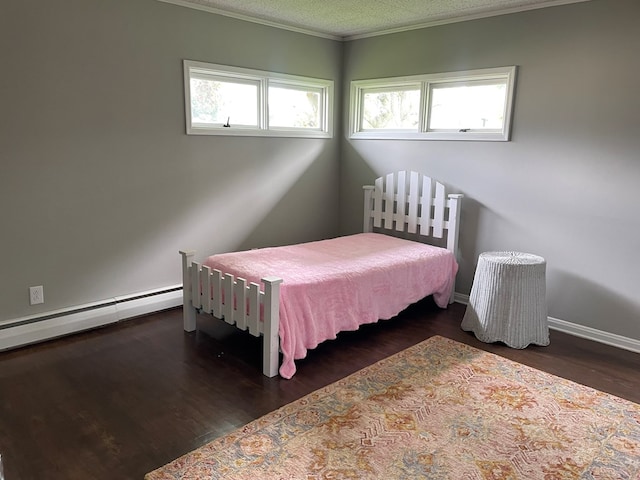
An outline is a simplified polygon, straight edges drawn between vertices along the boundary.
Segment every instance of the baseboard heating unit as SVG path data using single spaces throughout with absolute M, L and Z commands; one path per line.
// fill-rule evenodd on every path
M 102 301 L 11 320 L 0 321 L 0 350 L 5 350 L 107 325 L 142 315 L 179 306 L 182 304 L 182 285 L 177 285 L 129 295 L 116 297 Z

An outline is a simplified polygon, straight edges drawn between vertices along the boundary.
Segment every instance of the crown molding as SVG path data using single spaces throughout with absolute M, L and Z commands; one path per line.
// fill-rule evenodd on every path
M 351 35 L 338 35 L 305 28 L 298 27 L 284 23 L 266 20 L 205 5 L 187 0 L 158 0 L 158 1 L 202 11 L 262 25 L 338 41 L 349 41 L 392 34 L 473 20 L 516 13 L 589 1 L 591 0 L 552 0 L 542 3 L 509 8 L 480 13 L 447 18 L 441 18 L 417 24 Z
M 304 34 L 333 40 L 342 41 L 343 37 L 303 28 L 272 21 L 261 19 L 247 15 L 241 14 L 199 4 L 193 3 L 187 0 L 157 0 L 161 2 L 189 8 L 240 20 L 267 26 Z
M 398 33 L 449 24 L 511 14 L 540 9 L 590 1 L 591 0 L 551 0 L 543 4 L 527 5 L 474 14 L 460 16 L 449 18 L 443 18 L 418 24 L 388 29 L 380 30 L 375 32 L 359 34 L 341 37 L 341 40 L 348 41 Z

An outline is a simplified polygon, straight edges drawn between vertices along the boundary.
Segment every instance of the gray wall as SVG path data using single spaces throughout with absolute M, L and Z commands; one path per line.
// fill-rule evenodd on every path
M 548 260 L 547 276 L 549 315 L 563 320 L 640 340 L 640 220 L 638 190 L 640 183 L 640 96 L 637 89 L 640 76 L 640 3 L 636 0 L 594 0 L 586 2 L 353 41 L 345 45 L 344 89 L 352 80 L 512 65 L 519 66 L 511 142 L 344 141 L 341 158 L 341 226 L 344 234 L 360 229 L 359 186 L 380 174 L 399 169 L 414 169 L 442 180 L 457 192 L 465 193 L 461 234 L 461 269 L 457 291 L 469 294 L 478 253 L 491 250 L 518 250 L 540 254 Z M 346 97 L 344 121 L 348 117 Z
M 189 59 L 335 80 L 339 102 L 342 43 L 262 26 L 152 0 L 57 0 L 45 2 L 2 0 L 0 13 L 0 244 L 3 256 L 0 280 L 0 321 L 181 283 L 179 248 L 192 248 L 205 253 L 314 239 L 338 234 L 339 134 L 333 140 L 189 136 L 185 135 L 182 60 Z M 28 286 L 44 285 L 45 305 L 28 306 Z
M 315 239 L 360 230 L 362 185 L 381 173 L 411 168 L 436 177 L 464 194 L 459 292 L 469 294 L 478 253 L 488 250 L 525 250 L 545 256 L 548 261 L 548 299 L 550 316 L 640 340 L 638 185 L 640 181 L 640 97 L 637 93 L 640 3 L 635 0 L 599 0 L 341 43 L 249 23 L 152 0 L 57 0 L 50 2 L 3 0 L 0 9 L 0 243 L 4 257 L 0 278 L 0 321 L 180 283 L 178 248 L 193 248 L 206 253 Z M 518 64 L 519 72 L 511 142 L 348 141 L 339 121 L 334 140 L 185 136 L 181 62 L 184 58 L 336 80 L 337 101 L 346 108 L 349 99 L 339 94 L 352 80 Z M 45 285 L 45 305 L 28 306 L 28 286 Z

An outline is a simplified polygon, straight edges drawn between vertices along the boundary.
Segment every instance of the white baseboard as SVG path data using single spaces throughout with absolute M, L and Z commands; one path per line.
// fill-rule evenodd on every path
M 183 304 L 182 284 L 174 286 L 158 289 L 140 294 L 135 294 L 119 297 L 115 297 L 118 321 L 179 306 Z
M 104 301 L 87 304 L 67 309 L 42 313 L 37 315 L 0 322 L 0 351 L 30 344 L 106 325 L 138 316 L 182 305 L 182 292 L 181 285 L 170 287 L 118 297 Z
M 640 353 L 640 340 L 635 339 L 611 333 L 585 326 L 566 321 L 552 317 L 548 317 L 549 328 L 558 331 L 572 335 L 634 352 Z M 454 294 L 454 299 L 457 303 L 468 304 L 469 296 L 457 293 Z
M 454 295 L 454 302 L 464 304 L 462 305 L 467 305 L 469 301 L 469 295 L 466 295 L 455 292 Z
M 549 328 L 583 338 L 634 352 L 640 353 L 640 341 L 638 340 L 607 332 L 558 319 L 552 317 L 548 317 L 549 324 Z

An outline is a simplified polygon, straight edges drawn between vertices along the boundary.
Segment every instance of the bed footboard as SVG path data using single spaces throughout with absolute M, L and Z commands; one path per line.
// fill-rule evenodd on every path
M 190 332 L 196 330 L 196 314 L 200 312 L 209 314 L 230 324 L 255 336 L 263 335 L 263 375 L 270 377 L 277 375 L 279 366 L 279 300 L 281 279 L 276 277 L 266 277 L 262 279 L 265 291 L 260 291 L 260 284 L 248 283 L 243 279 L 202 265 L 193 261 L 195 251 L 180 251 L 182 258 L 183 284 L 183 316 L 184 330 Z

